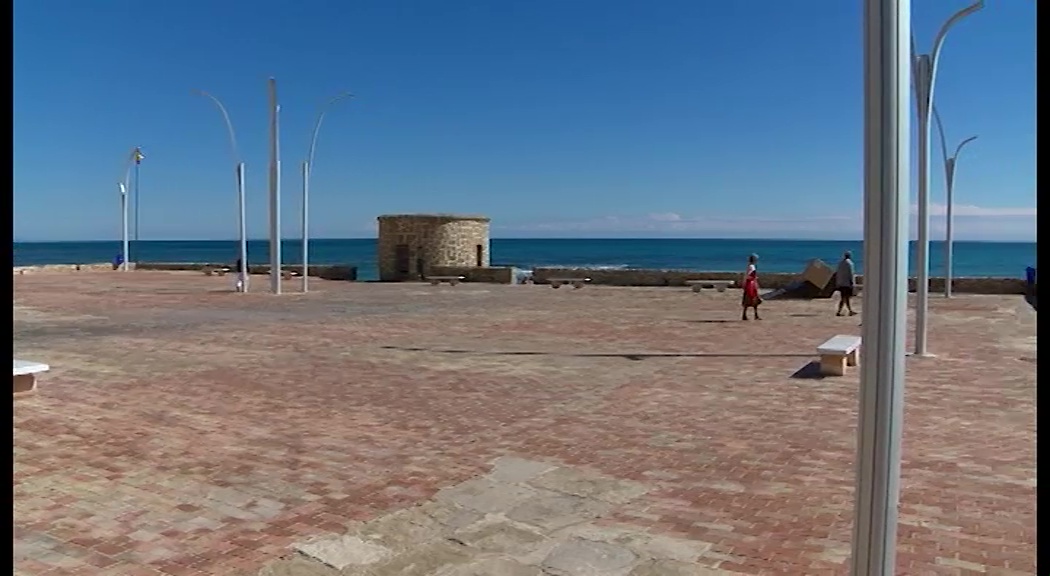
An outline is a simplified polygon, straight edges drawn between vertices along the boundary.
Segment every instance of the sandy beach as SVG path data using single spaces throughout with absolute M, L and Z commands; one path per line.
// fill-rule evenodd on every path
M 15 356 L 51 364 L 34 395 L 14 400 L 15 574 L 172 575 L 575 574 L 581 558 L 604 558 L 610 574 L 847 574 L 851 539 L 858 372 L 827 378 L 812 377 L 817 345 L 835 334 L 860 334 L 859 317 L 836 317 L 833 300 L 768 302 L 761 321 L 739 322 L 739 291 L 692 293 L 689 289 L 596 287 L 553 290 L 549 286 L 380 284 L 312 280 L 310 294 L 297 294 L 298 280 L 287 280 L 281 297 L 265 293 L 266 279 L 253 277 L 254 294 L 231 293 L 231 280 L 197 273 L 138 272 L 100 274 L 65 272 L 15 275 Z M 1035 574 L 1036 314 L 1020 296 L 932 296 L 929 343 L 935 358 L 908 360 L 897 574 Z M 347 558 L 316 542 L 357 546 L 358 562 L 339 565 Z

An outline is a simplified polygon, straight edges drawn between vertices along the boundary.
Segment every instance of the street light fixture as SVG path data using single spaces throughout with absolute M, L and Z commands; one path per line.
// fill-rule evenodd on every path
M 946 198 L 946 231 L 945 254 L 945 282 L 944 289 L 946 298 L 952 298 L 953 258 L 953 190 L 955 171 L 959 154 L 965 145 L 977 139 L 976 134 L 960 142 L 952 155 L 948 156 L 945 136 L 941 119 L 936 106 L 932 106 L 932 111 L 938 130 L 940 139 L 945 172 Z
M 983 8 L 984 0 L 978 1 L 952 15 L 942 26 L 934 40 L 930 54 L 916 54 L 914 37 L 911 38 L 912 64 L 919 126 L 918 133 L 918 240 L 916 264 L 917 276 L 915 356 L 927 356 L 929 272 L 929 152 L 930 116 L 933 100 L 938 55 L 949 29 L 963 18 Z
M 202 90 L 195 90 L 194 92 L 211 100 L 218 108 L 222 116 L 228 131 L 233 159 L 235 164 L 235 172 L 238 197 L 239 221 L 239 240 L 240 268 L 238 272 L 239 290 L 246 293 L 249 288 L 249 281 L 247 251 L 245 181 L 245 165 L 240 159 L 234 129 L 227 111 L 223 104 L 214 96 Z
M 306 293 L 308 289 L 308 259 L 309 255 L 308 244 L 309 240 L 308 229 L 309 183 L 318 134 L 326 113 L 333 105 L 342 100 L 354 97 L 352 93 L 344 92 L 329 100 L 320 110 L 315 122 L 312 133 L 307 158 L 303 163 L 302 168 L 303 187 L 302 198 L 301 228 L 302 236 L 301 244 L 302 254 L 302 292 Z

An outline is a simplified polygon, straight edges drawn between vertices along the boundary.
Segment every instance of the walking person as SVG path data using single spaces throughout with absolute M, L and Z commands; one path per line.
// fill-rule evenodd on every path
M 843 257 L 838 266 L 835 276 L 836 288 L 840 295 L 836 316 L 843 316 L 844 307 L 848 312 L 849 316 L 853 316 L 857 313 L 851 308 L 851 299 L 854 294 L 856 283 L 854 264 L 851 258 L 851 252 L 847 251 L 843 254 Z
M 743 289 L 742 305 L 743 309 L 742 316 L 742 320 L 746 321 L 749 320 L 747 312 L 749 307 L 754 310 L 754 318 L 759 321 L 758 307 L 762 301 L 759 295 L 759 289 L 757 271 L 757 262 L 758 256 L 752 253 L 748 258 L 748 262 L 742 285 Z

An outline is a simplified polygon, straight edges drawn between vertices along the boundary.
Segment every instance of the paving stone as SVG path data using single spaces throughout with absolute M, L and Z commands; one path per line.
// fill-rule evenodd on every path
M 306 556 L 338 569 L 342 569 L 349 566 L 371 565 L 391 557 L 394 553 L 389 548 L 372 542 L 366 541 L 356 536 L 345 535 L 337 537 L 324 538 L 305 543 L 293 545 L 294 549 Z
M 558 468 L 539 476 L 528 482 L 532 486 L 587 498 L 593 498 L 616 504 L 624 503 L 634 499 L 647 492 L 647 488 L 639 483 L 619 480 L 612 478 L 584 472 L 567 468 Z
M 543 562 L 542 567 L 554 576 L 625 576 L 639 560 L 637 556 L 626 548 L 612 544 L 580 539 L 571 539 L 554 548 Z
M 344 576 L 422 576 L 434 576 L 470 561 L 472 556 L 464 546 L 444 541 L 424 545 L 397 556 L 378 565 L 374 565 L 363 569 L 359 567 L 353 567 L 343 571 Z
M 510 456 L 505 456 L 496 459 L 493 463 L 493 470 L 487 475 L 490 479 L 501 482 L 516 483 L 526 482 L 540 475 L 555 469 L 556 465 L 549 463 L 536 461 Z
M 677 538 L 659 534 L 652 534 L 636 527 L 628 526 L 600 526 L 592 524 L 584 524 L 567 528 L 556 533 L 556 537 L 573 537 L 596 541 L 604 541 L 624 546 L 642 557 L 672 560 L 685 563 L 694 563 L 712 548 L 713 543 L 686 538 Z
M 628 576 L 723 576 L 729 573 L 725 571 L 699 566 L 693 563 L 682 562 L 673 560 L 649 560 L 640 564 L 630 571 Z
M 395 554 L 411 548 L 443 537 L 443 526 L 422 511 L 415 508 L 396 512 L 392 514 L 367 522 L 353 532 L 364 541 L 382 546 Z
M 287 558 L 282 559 L 271 563 L 258 572 L 258 576 L 340 576 L 339 570 L 312 559 L 306 558 L 297 554 Z
M 440 490 L 435 498 L 440 502 L 451 502 L 471 510 L 484 513 L 494 513 L 507 511 L 535 494 L 535 490 L 519 485 L 495 482 L 487 478 L 477 478 L 452 487 Z
M 468 526 L 481 520 L 484 518 L 484 514 L 473 510 L 469 510 L 451 502 L 435 502 L 431 501 L 419 506 L 418 510 L 434 520 L 446 528 L 455 530 Z
M 528 565 L 506 558 L 484 558 L 465 565 L 453 568 L 439 576 L 546 576 L 540 568 Z
M 484 553 L 510 553 L 516 556 L 524 555 L 537 544 L 546 540 L 545 536 L 519 526 L 503 521 L 488 522 L 473 526 L 455 533 L 454 538 L 472 548 Z
M 611 508 L 609 504 L 603 502 L 575 496 L 553 492 L 547 492 L 538 494 L 519 504 L 507 513 L 507 517 L 513 520 L 535 526 L 550 531 L 589 521 L 608 513 Z

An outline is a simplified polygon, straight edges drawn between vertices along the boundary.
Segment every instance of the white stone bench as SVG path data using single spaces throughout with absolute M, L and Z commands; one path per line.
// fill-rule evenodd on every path
M 35 362 L 16 359 L 13 359 L 13 386 L 15 395 L 27 394 L 36 390 L 36 375 L 47 371 L 51 368 L 46 364 Z
M 428 276 L 427 279 L 431 284 L 436 286 L 444 282 L 452 286 L 454 286 L 466 279 L 466 276 Z
M 819 346 L 817 351 L 820 356 L 820 372 L 824 375 L 844 375 L 847 366 L 854 366 L 858 365 L 859 352 L 861 344 L 861 337 L 848 335 L 836 335 Z
M 727 288 L 734 285 L 734 280 L 710 280 L 700 279 L 698 280 L 688 280 L 684 283 L 688 286 L 691 286 L 693 292 L 700 293 L 704 287 L 709 287 L 713 288 L 720 292 L 725 292 Z
M 572 285 L 576 289 L 582 288 L 587 283 L 592 280 L 589 278 L 550 278 L 548 281 L 552 288 L 556 289 L 563 285 Z

